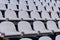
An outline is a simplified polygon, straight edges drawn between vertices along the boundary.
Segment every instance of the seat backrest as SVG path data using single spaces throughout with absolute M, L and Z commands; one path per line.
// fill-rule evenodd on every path
M 47 21 L 47 29 L 51 30 L 55 30 L 58 29 L 56 23 L 53 21 Z
M 51 38 L 47 36 L 42 36 L 44 37 L 40 37 L 39 40 L 53 40 Z
M 24 4 L 19 4 L 19 10 L 28 10 L 26 5 Z
M 8 9 L 15 10 L 17 10 L 17 6 L 14 4 L 8 4 Z
M 19 0 L 19 4 L 26 5 L 26 0 Z
M 38 12 L 34 11 L 33 11 L 29 14 L 31 14 L 31 18 L 36 18 L 36 19 L 40 18 L 40 16 Z
M 45 0 L 40 0 L 40 2 L 45 2 Z
M 44 6 L 40 5 L 38 5 L 38 11 L 45 11 Z
M 0 10 L 6 10 L 6 8 L 5 4 L 0 3 Z
M 15 26 L 12 22 L 6 21 L 2 22 L 0 24 L 0 32 L 4 33 L 7 32 L 16 32 Z
M 35 5 L 31 4 L 29 4 L 29 10 L 37 11 L 35 10 L 37 10 Z
M 50 0 L 53 2 L 51 3 L 56 3 L 56 1 L 54 0 Z
M 18 15 L 19 13 L 19 18 L 21 18 L 25 19 L 29 18 L 29 16 L 27 12 L 25 11 L 19 11 Z
M 59 10 L 58 6 L 54 6 L 53 8 L 55 12 L 59 12 Z
M 21 38 L 23 39 L 19 39 L 22 40 L 33 40 L 29 38 Z
M 58 14 L 56 13 L 58 12 L 51 12 L 51 18 L 55 19 L 59 18 Z
M 50 0 L 46 0 L 46 3 L 51 3 L 51 1 Z
M 0 0 L 0 3 L 4 4 L 8 4 L 8 0 Z
M 20 32 L 31 31 L 32 29 L 30 23 L 25 21 L 20 21 L 18 24 L 18 29 Z
M 17 18 L 16 13 L 12 10 L 6 10 L 5 13 L 5 18 L 13 19 Z
M 57 35 L 55 39 L 56 40 L 60 40 L 60 35 Z
M 53 7 L 47 6 L 46 5 L 46 9 L 49 13 L 49 11 L 53 11 L 52 8 Z
M 50 17 L 49 13 L 45 11 L 42 11 L 41 15 L 43 19 L 49 19 Z
M 44 22 L 39 21 L 35 21 L 33 24 L 33 26 L 34 30 L 39 31 L 45 30 L 46 29 L 43 23 Z
M 10 0 L 11 5 L 12 4 L 16 4 L 17 6 L 18 2 L 17 0 Z

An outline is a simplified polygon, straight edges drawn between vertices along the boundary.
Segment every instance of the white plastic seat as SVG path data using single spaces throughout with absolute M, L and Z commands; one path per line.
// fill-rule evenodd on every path
M 60 28 L 59 30 L 55 22 L 53 21 L 47 21 L 47 29 L 55 32 L 55 33 L 60 32 Z
M 42 20 L 43 19 L 51 20 L 50 17 L 49 13 L 46 11 L 42 11 L 41 16 L 42 16 Z
M 17 20 L 17 16 L 15 12 L 12 10 L 6 10 L 5 13 L 5 18 L 8 18 L 10 20 Z
M 48 3 L 43 3 L 42 2 L 43 6 L 48 6 Z
M 59 20 L 60 19 L 57 13 L 55 12 L 51 12 L 51 17 L 54 21 L 56 19 Z
M 36 7 L 33 2 L 34 1 L 30 0 L 28 2 L 29 10 L 33 10 L 36 11 Z
M 54 9 L 54 12 L 59 12 L 59 10 L 58 6 L 56 6 L 52 9 Z
M 41 18 L 38 12 L 34 11 L 33 11 L 29 14 L 31 14 L 31 19 L 35 19 L 34 18 L 37 20 L 40 20 Z
M 18 28 L 19 32 L 23 32 L 25 35 L 30 34 L 30 35 L 35 34 L 37 34 L 37 31 L 33 31 L 29 22 L 24 21 L 20 21 L 18 24 Z
M 26 4 L 26 0 L 19 0 L 19 4 L 27 5 Z
M 35 2 L 36 6 L 41 5 L 41 2 L 38 0 L 39 1 L 36 0 Z
M 6 10 L 6 8 L 5 4 L 1 4 L 0 2 L 0 10 Z
M 30 20 L 28 13 L 25 11 L 19 11 L 18 15 L 19 17 L 19 19 Z
M 8 4 L 8 0 L 0 0 L 0 3 L 3 4 Z
M 45 28 L 45 26 L 43 22 L 39 21 L 35 21 L 33 24 L 33 27 L 35 31 L 40 31 L 40 33 L 49 33 L 49 35 L 52 31 L 49 30 Z
M 45 3 L 45 0 L 41 0 L 39 1 Z
M 18 5 L 18 1 L 16 0 L 10 0 L 10 4 L 13 4 Z
M 46 3 L 51 3 L 51 1 L 50 0 L 46 0 Z
M 38 39 L 40 40 L 53 40 L 49 37 L 47 36 L 43 36 Z
M 23 10 L 28 11 L 27 6 L 24 4 L 19 4 L 19 10 Z
M 54 3 L 49 3 L 50 5 L 50 7 L 55 7 Z
M 46 5 L 46 9 L 49 13 L 49 11 L 53 11 L 52 8 L 53 7 L 47 6 Z
M 39 0 L 34 0 L 34 2 L 39 2 Z
M 55 39 L 56 40 L 60 40 L 60 35 L 57 35 Z
M 29 4 L 29 10 L 37 11 L 37 10 L 35 5 Z
M 55 0 L 52 0 L 52 3 L 56 3 Z
M 29 38 L 21 38 L 23 39 L 19 39 L 22 40 L 33 40 Z
M 18 10 L 16 5 L 14 4 L 8 4 L 8 9 L 14 10 Z
M 38 5 L 38 11 L 45 11 L 44 6 L 40 5 Z
M 0 32 L 6 34 L 3 36 L 9 36 L 7 37 L 15 35 L 20 35 L 21 33 L 16 31 L 15 25 L 11 22 L 7 21 L 3 21 L 5 22 L 1 22 L 0 25 Z

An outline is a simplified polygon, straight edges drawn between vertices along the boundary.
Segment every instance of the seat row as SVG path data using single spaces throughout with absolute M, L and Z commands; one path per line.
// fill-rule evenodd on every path
M 48 5 L 44 3 L 42 6 L 42 4 L 38 4 L 37 6 L 33 4 L 28 5 L 20 4 L 19 5 L 9 4 L 8 5 L 2 4 L 0 2 L 0 10 L 4 10 L 9 9 L 17 11 L 21 10 L 28 11 L 33 11 L 31 10 L 36 11 L 49 11 L 47 12 L 51 11 L 60 12 L 60 5 L 53 6 L 55 5 L 53 4 L 52 4 L 48 6 Z
M 43 36 L 38 39 L 36 40 L 51 40 L 53 39 L 48 36 Z M 56 40 L 60 40 L 60 35 L 57 35 L 55 39 Z M 19 39 L 22 40 L 33 40 L 30 38 L 21 38 L 23 39 Z
M 39 12 L 35 11 L 31 11 L 29 14 L 27 11 L 19 11 L 17 14 L 15 11 L 11 10 L 6 10 L 4 13 L 0 11 L 0 20 L 6 20 L 7 17 L 9 20 L 22 20 L 20 19 L 25 20 L 60 20 L 60 11 L 59 13 L 55 12 L 50 12 L 50 13 L 45 11 Z M 3 14 L 5 15 L 2 15 Z M 3 18 L 3 16 L 4 16 L 4 17 Z
M 46 3 L 44 2 L 49 3 L 56 3 L 60 4 L 59 1 L 60 3 L 60 1 L 56 0 L 58 1 L 52 0 L 47 0 L 49 1 L 45 0 L 22 0 L 24 1 L 20 0 L 0 0 L 0 3 L 5 4 L 11 3 L 12 4 L 18 4 L 23 2 L 24 3 L 27 1 L 31 3 L 33 2 L 37 2 L 35 3 L 39 2 L 43 2 Z
M 17 28 L 18 26 L 18 32 L 15 27 L 15 26 L 12 22 L 8 21 L 4 21 L 0 23 L 0 37 L 5 38 L 9 37 L 7 38 L 14 37 L 12 38 L 17 37 L 17 38 L 20 37 L 25 37 L 23 36 L 27 37 L 32 36 L 37 36 L 46 35 L 44 34 L 50 35 L 51 33 L 51 35 L 55 33 L 60 33 L 60 20 L 58 23 L 58 28 L 55 22 L 53 21 L 47 21 L 46 26 L 47 24 L 47 29 L 45 26 L 43 22 L 39 21 L 37 21 L 33 22 L 33 30 L 31 24 L 29 22 L 25 21 L 21 21 L 19 22 Z

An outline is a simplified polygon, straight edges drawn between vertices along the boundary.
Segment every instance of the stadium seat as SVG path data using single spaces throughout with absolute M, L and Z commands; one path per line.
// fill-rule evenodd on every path
M 36 2 L 36 6 L 41 5 L 43 5 L 39 2 Z
M 8 4 L 8 0 L 0 0 L 0 3 L 3 4 Z
M 53 21 L 47 21 L 47 29 L 53 31 L 55 33 L 56 33 L 60 32 L 60 28 L 59 30 L 55 22 Z
M 26 0 L 28 1 L 29 10 L 37 11 L 36 10 L 36 6 L 33 2 L 32 0 L 28 0 L 30 1 Z
M 20 35 L 21 33 L 16 31 L 15 25 L 11 22 L 9 21 L 4 21 L 0 23 L 0 32 L 3 36 L 4 34 L 4 37 L 10 37 Z
M 45 0 L 41 0 L 39 1 L 45 3 Z
M 28 20 L 34 20 L 32 19 L 31 19 L 26 11 L 19 11 L 19 14 L 18 12 L 19 19 Z
M 26 5 L 24 4 L 19 4 L 19 10 L 28 11 L 29 11 Z
M 30 23 L 25 21 L 20 21 L 18 24 L 18 28 L 19 32 L 23 32 L 24 35 L 31 35 L 29 36 L 36 34 L 37 36 L 38 32 L 33 30 L 32 29 Z
M 26 0 L 19 0 L 19 4 L 27 5 L 26 4 Z
M 37 11 L 36 6 L 31 4 L 29 4 L 29 10 L 33 11 L 31 10 L 36 11 Z
M 5 4 L 1 4 L 0 2 L 0 10 L 6 10 L 6 5 Z
M 45 11 L 44 6 L 40 5 L 36 6 L 38 7 L 38 11 Z
M 52 8 L 53 7 L 47 6 L 46 7 L 46 11 L 50 12 L 53 11 Z
M 53 3 L 49 3 L 50 5 L 50 7 L 54 7 L 56 5 Z
M 8 18 L 10 20 L 17 20 L 17 16 L 15 12 L 13 10 L 9 10 L 9 9 L 5 11 L 5 18 Z
M 51 17 L 53 20 L 57 19 L 55 20 L 60 20 L 59 16 L 58 16 L 57 12 L 51 12 Z
M 35 2 L 39 2 L 39 0 L 32 0 Z
M 48 6 L 48 3 L 42 3 L 43 6 Z
M 55 38 L 55 40 L 60 40 L 60 35 L 57 35 Z
M 48 20 L 52 20 L 50 17 L 49 13 L 46 11 L 42 11 L 41 15 L 42 17 L 42 19 L 46 20 L 44 19 Z
M 23 39 L 19 39 L 22 40 L 33 40 L 29 38 L 21 38 Z
M 46 0 L 46 3 L 51 3 L 51 1 L 50 0 Z
M 29 14 L 31 15 L 31 19 L 42 20 L 42 19 L 37 11 L 33 11 Z
M 8 9 L 9 9 L 13 10 L 18 11 L 17 6 L 18 5 L 12 4 L 8 4 Z
M 58 6 L 54 6 L 53 8 L 55 12 L 60 12 Z
M 39 31 L 41 33 L 50 33 L 48 34 L 52 33 L 52 31 L 47 29 L 46 28 L 43 22 L 39 21 L 36 21 L 33 23 L 33 27 L 35 31 Z
M 38 39 L 40 40 L 53 40 L 49 37 L 47 36 L 43 36 Z
M 13 4 L 18 5 L 18 1 L 16 0 L 10 0 L 10 4 Z
M 54 0 L 52 0 L 52 3 L 56 3 L 56 1 Z

